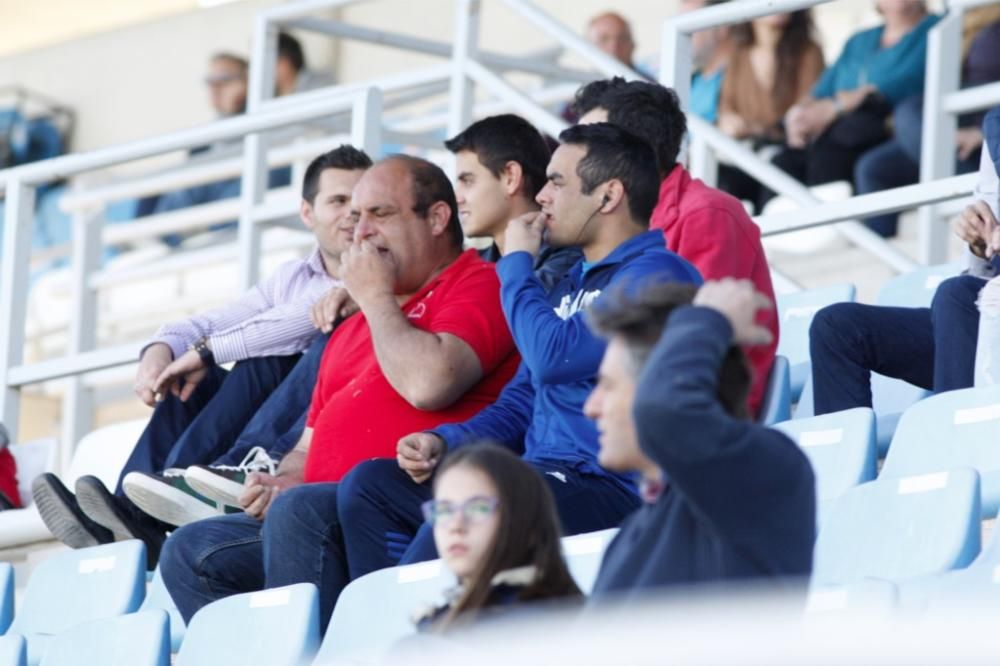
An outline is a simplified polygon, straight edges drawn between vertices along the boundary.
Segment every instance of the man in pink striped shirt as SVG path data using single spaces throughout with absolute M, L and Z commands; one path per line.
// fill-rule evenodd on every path
M 303 351 L 310 347 L 307 358 L 321 355 L 325 336 L 319 336 L 312 315 L 313 306 L 323 295 L 339 287 L 340 255 L 352 242 L 354 224 L 349 212 L 352 188 L 372 162 L 366 154 L 350 146 L 343 146 L 317 157 L 307 168 L 303 183 L 300 216 L 304 225 L 314 233 L 318 245 L 306 259 L 288 262 L 234 302 L 181 321 L 162 326 L 141 354 L 135 385 L 136 394 L 146 404 L 156 409 L 124 468 L 114 495 L 95 477 L 82 477 L 76 484 L 76 497 L 51 473 L 37 478 L 32 490 L 44 522 L 57 538 L 73 548 L 85 547 L 118 539 L 140 538 L 148 544 L 150 562 L 154 562 L 169 526 L 143 513 L 125 494 L 122 480 L 183 483 L 183 477 L 171 471 L 212 462 L 229 451 L 256 412 L 296 366 Z M 291 392 L 303 394 L 303 410 L 307 408 L 315 373 L 298 372 Z M 300 415 L 287 403 L 282 413 L 267 419 L 277 427 L 292 427 Z M 229 372 L 219 365 L 236 362 Z

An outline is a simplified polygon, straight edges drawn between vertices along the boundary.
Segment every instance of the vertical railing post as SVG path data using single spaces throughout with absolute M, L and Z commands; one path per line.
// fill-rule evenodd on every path
M 693 52 L 691 35 L 678 29 L 675 23 L 668 19 L 664 25 L 661 49 L 660 82 L 665 86 L 674 89 L 679 99 L 680 107 L 685 110 L 689 109 L 690 89 L 690 83 L 692 75 L 691 61 Z
M 920 169 L 920 182 L 927 182 L 954 175 L 956 149 L 955 142 L 957 118 L 943 109 L 945 96 L 958 90 L 961 65 L 961 34 L 962 12 L 960 7 L 953 9 L 929 32 L 926 67 Z M 948 248 L 948 228 L 939 218 L 937 206 L 927 205 L 918 210 L 918 260 L 923 264 L 934 264 L 946 261 Z
M 352 109 L 351 122 L 351 144 L 363 150 L 374 160 L 381 156 L 382 136 L 382 94 L 380 89 L 374 86 L 368 88 L 359 95 Z
M 718 161 L 714 152 L 707 141 L 697 135 L 689 133 L 689 169 L 693 177 L 702 179 L 709 187 L 715 187 L 717 182 L 718 168 Z
M 15 441 L 19 439 L 18 423 L 20 408 L 20 389 L 9 385 L 9 372 L 11 368 L 20 365 L 23 360 L 28 295 L 30 287 L 29 267 L 31 247 L 31 230 L 34 216 L 35 188 L 15 178 L 7 182 L 5 204 L 3 257 L 0 263 L 0 318 L 6 334 L 0 337 L 0 419 L 4 422 Z
M 97 293 L 89 284 L 90 276 L 99 269 L 102 249 L 103 211 L 97 214 L 86 212 L 76 212 L 72 219 L 72 255 L 71 264 L 72 286 L 72 308 L 67 354 L 74 355 L 95 349 L 97 340 Z M 66 391 L 63 397 L 61 439 L 58 465 L 64 474 L 68 470 L 76 443 L 93 427 L 93 390 L 86 386 L 82 375 L 76 375 L 66 380 Z
M 448 136 L 453 136 L 464 129 L 471 122 L 474 97 L 474 87 L 466 72 L 466 61 L 475 57 L 477 52 L 480 5 L 480 0 L 456 0 L 455 31 L 452 56 L 452 69 L 449 102 Z

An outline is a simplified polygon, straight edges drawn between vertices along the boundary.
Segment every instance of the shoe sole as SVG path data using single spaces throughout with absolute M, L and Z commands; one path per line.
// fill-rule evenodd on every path
M 239 498 L 244 490 L 244 486 L 221 477 L 207 470 L 192 466 L 185 471 L 185 480 L 192 489 L 209 499 L 216 502 L 221 506 L 227 506 L 241 509 Z
M 110 505 L 104 494 L 85 485 L 77 484 L 77 500 L 84 513 L 95 522 L 110 530 L 114 534 L 116 541 L 135 539 L 142 539 L 142 536 L 134 532 L 117 514 L 114 507 Z
M 74 549 L 87 548 L 103 544 L 86 527 L 81 524 L 71 508 L 65 502 L 57 490 L 53 488 L 50 481 L 41 476 L 34 485 L 32 490 L 35 505 L 45 525 L 60 542 Z
M 181 490 L 175 488 L 141 474 L 128 474 L 123 481 L 123 488 L 127 497 L 145 513 L 165 523 L 179 527 L 202 519 L 219 515 L 219 511 L 215 508 Z

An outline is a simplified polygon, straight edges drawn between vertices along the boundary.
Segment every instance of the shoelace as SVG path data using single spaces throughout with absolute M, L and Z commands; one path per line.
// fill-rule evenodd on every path
M 239 465 L 212 465 L 215 469 L 231 471 L 240 471 L 248 474 L 255 471 L 267 471 L 268 474 L 274 475 L 276 471 L 277 463 L 271 458 L 263 447 L 258 446 L 252 448 Z

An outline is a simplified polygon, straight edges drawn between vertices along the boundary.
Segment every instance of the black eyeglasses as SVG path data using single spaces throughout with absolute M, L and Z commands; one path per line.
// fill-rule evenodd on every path
M 432 525 L 442 522 L 451 522 L 460 514 L 471 523 L 478 523 L 484 521 L 495 513 L 499 504 L 498 497 L 474 496 L 460 503 L 456 503 L 445 500 L 430 500 L 423 503 L 421 507 L 425 521 Z

